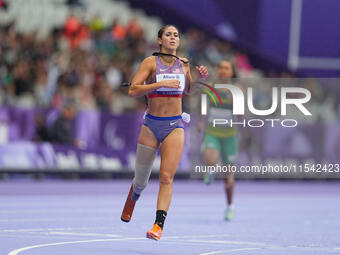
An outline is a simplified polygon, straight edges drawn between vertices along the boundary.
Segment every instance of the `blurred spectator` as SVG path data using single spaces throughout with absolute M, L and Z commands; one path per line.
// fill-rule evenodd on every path
M 45 117 L 43 114 L 38 114 L 35 119 L 35 120 L 36 133 L 33 139 L 36 142 L 50 142 L 51 140 L 51 139 L 48 128 L 47 127 Z
M 248 57 L 245 52 L 239 51 L 235 56 L 235 64 L 237 69 L 240 73 L 244 73 L 244 75 L 246 75 L 252 72 L 254 69 L 250 63 L 250 61 Z
M 64 33 L 69 42 L 70 47 L 74 49 L 78 47 L 81 43 L 87 39 L 90 35 L 89 27 L 85 24 L 82 24 L 79 19 L 76 16 L 72 15 L 67 18 L 67 19 L 64 25 Z
M 113 89 L 118 89 L 122 83 L 123 81 L 123 75 L 121 69 L 120 67 L 119 69 L 118 63 L 114 62 L 112 62 L 106 72 L 106 79 L 108 83 L 109 86 Z
M 8 6 L 5 0 L 0 0 L 0 9 L 2 9 L 7 10 Z
M 74 145 L 78 147 L 82 148 L 85 146 L 83 142 L 75 138 L 74 121 L 77 114 L 76 105 L 76 104 L 74 100 L 68 100 L 64 105 L 62 110 L 59 116 L 53 124 L 52 127 L 51 131 L 51 135 L 52 141 L 59 144 L 70 145 Z
M 127 32 L 130 36 L 135 37 L 139 37 L 140 35 L 143 31 L 142 27 L 139 24 L 136 18 L 132 18 L 134 19 L 130 20 L 127 26 Z
M 103 76 L 102 77 L 98 79 L 96 90 L 96 98 L 97 98 L 96 102 L 97 106 L 101 111 L 106 111 L 104 112 L 110 111 L 110 108 L 111 102 L 113 98 L 113 94 L 112 90 L 105 80 Z
M 80 0 L 66 0 L 65 4 L 66 2 L 66 6 L 67 5 L 74 8 L 77 7 L 85 7 L 84 3 Z
M 118 19 L 116 19 L 113 21 L 112 28 L 112 35 L 115 40 L 119 41 L 125 39 L 126 35 L 126 28 L 123 26 L 119 24 Z
M 102 19 L 101 20 L 100 15 L 97 15 L 90 23 L 90 27 L 92 31 L 97 32 L 102 31 L 104 29 L 104 25 Z
M 75 36 L 79 30 L 81 25 L 79 19 L 73 15 L 70 15 L 66 20 L 64 26 L 64 32 L 67 37 L 71 38 L 75 37 Z
M 34 105 L 33 93 L 34 91 L 34 75 L 35 73 L 30 69 L 32 68 L 29 64 L 27 60 L 21 59 L 13 68 L 13 73 L 12 71 L 13 77 L 13 81 L 12 85 L 13 87 L 12 91 L 18 99 L 18 103 L 17 101 L 18 106 L 25 107 L 33 107 Z

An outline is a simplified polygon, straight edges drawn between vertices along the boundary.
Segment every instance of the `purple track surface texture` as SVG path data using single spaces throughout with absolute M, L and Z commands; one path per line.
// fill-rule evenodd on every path
M 222 182 L 218 181 L 209 186 L 197 181 L 175 181 L 173 198 L 161 240 L 157 242 L 145 238 L 145 232 L 153 226 L 158 188 L 157 182 L 151 182 L 136 205 L 134 214 L 130 223 L 121 222 L 120 215 L 130 184 L 126 181 L 16 181 L 0 181 L 0 255 L 144 255 L 200 255 L 227 254 L 277 255 L 298 254 L 314 255 L 340 254 L 340 182 L 252 182 L 244 181 L 236 183 L 235 202 L 236 207 L 234 220 L 228 223 L 223 220 L 225 201 Z

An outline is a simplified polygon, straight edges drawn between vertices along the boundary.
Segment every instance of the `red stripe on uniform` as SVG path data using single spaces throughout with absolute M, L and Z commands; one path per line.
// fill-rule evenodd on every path
M 147 96 L 149 97 L 147 98 L 162 97 L 178 97 L 182 98 L 182 94 L 177 94 L 179 95 L 173 94 L 152 94 Z

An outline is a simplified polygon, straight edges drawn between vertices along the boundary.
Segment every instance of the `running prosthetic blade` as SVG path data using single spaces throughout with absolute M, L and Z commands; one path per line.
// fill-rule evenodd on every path
M 131 185 L 130 190 L 125 203 L 123 211 L 121 215 L 121 220 L 125 222 L 129 222 L 131 219 L 135 205 L 136 202 L 132 200 L 133 186 L 134 185 Z

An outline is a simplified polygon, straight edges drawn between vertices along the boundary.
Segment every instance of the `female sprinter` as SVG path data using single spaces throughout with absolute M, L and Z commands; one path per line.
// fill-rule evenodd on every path
M 137 147 L 135 169 L 135 175 L 121 217 L 122 221 L 129 222 L 135 205 L 142 191 L 147 186 L 155 157 L 160 146 L 160 152 L 161 160 L 159 180 L 159 188 L 157 204 L 156 219 L 153 228 L 145 234 L 149 239 L 159 240 L 161 236 L 164 223 L 171 200 L 173 179 L 181 157 L 184 143 L 184 131 L 182 119 L 182 96 L 183 92 L 189 93 L 191 79 L 189 61 L 176 57 L 176 51 L 180 42 L 178 29 L 172 25 L 166 25 L 158 31 L 158 43 L 160 46 L 160 52 L 154 56 L 147 57 L 141 64 L 135 76 L 132 81 L 128 94 L 132 97 L 147 95 L 149 100 L 148 108 L 146 116 L 140 132 Z M 206 67 L 202 66 L 196 68 L 201 78 L 207 77 L 208 73 Z
M 222 101 L 222 106 L 216 106 L 212 104 L 209 104 L 208 112 L 207 116 L 208 120 L 205 132 L 204 145 L 204 160 L 207 165 L 218 165 L 220 157 L 225 166 L 227 167 L 235 164 L 238 151 L 238 134 L 236 126 L 228 126 L 226 125 L 213 127 L 212 120 L 220 118 L 225 119 L 233 119 L 232 110 L 232 100 L 231 95 L 227 89 L 217 89 Z M 226 220 L 231 220 L 234 215 L 233 199 L 234 187 L 234 175 L 232 172 L 228 172 L 223 175 L 226 196 L 227 200 L 227 207 L 225 211 L 224 218 Z M 218 68 L 218 77 L 219 79 L 218 83 L 229 84 L 232 82 L 232 78 L 236 78 L 236 74 L 235 69 L 231 62 L 227 61 L 221 61 Z M 204 180 L 206 184 L 210 184 L 213 176 L 208 172 L 206 172 Z M 201 130 L 203 122 L 199 124 L 197 129 Z

